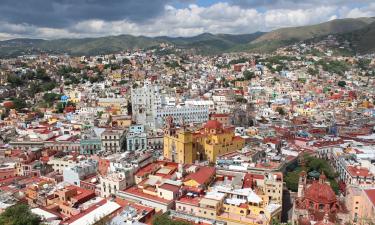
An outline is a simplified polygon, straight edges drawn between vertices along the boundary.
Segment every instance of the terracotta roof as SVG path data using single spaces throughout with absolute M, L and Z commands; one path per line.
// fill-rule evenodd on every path
M 209 181 L 211 177 L 213 177 L 215 174 L 215 168 L 211 167 L 199 167 L 199 169 L 197 172 L 189 174 L 185 177 L 185 181 L 192 180 L 193 180 L 200 184 L 203 184 Z
M 311 225 L 311 223 L 309 219 L 305 217 L 300 218 L 298 220 L 298 224 L 301 225 Z
M 305 196 L 304 197 L 318 203 L 329 204 L 327 203 L 332 203 L 337 201 L 336 196 L 330 185 L 326 184 L 328 183 L 323 183 L 315 181 L 315 182 L 308 187 L 305 192 Z
M 259 179 L 263 180 L 264 179 L 264 175 L 260 175 L 256 174 L 247 173 L 244 178 L 243 187 L 244 188 L 253 188 L 254 184 L 254 180 L 259 180 Z
M 194 205 L 198 206 L 200 201 L 203 198 L 199 197 L 192 197 L 184 196 L 182 197 L 178 200 L 175 202 L 188 203 L 186 204 Z
M 365 190 L 365 192 L 372 203 L 374 206 L 375 204 L 375 189 L 368 189 L 370 190 Z
M 168 190 L 174 192 L 178 192 L 180 188 L 180 187 L 175 185 L 164 183 L 163 185 L 159 186 L 159 189 L 163 189 Z
M 367 168 L 362 168 L 364 167 L 358 168 L 357 168 L 354 166 L 348 166 L 347 169 L 350 174 L 354 177 L 358 176 L 363 177 L 371 177 L 373 176 Z
M 122 191 L 122 192 L 130 194 L 138 197 L 155 201 L 162 203 L 164 203 L 168 204 L 172 202 L 172 200 L 168 200 L 155 196 L 148 194 L 143 192 L 142 189 L 137 188 L 137 186 L 133 186 L 127 189 Z
M 228 114 L 213 114 L 210 116 L 214 118 L 219 117 L 227 117 L 230 115 Z
M 221 129 L 223 127 L 221 123 L 219 121 L 215 120 L 209 120 L 204 126 L 204 128 L 209 129 Z

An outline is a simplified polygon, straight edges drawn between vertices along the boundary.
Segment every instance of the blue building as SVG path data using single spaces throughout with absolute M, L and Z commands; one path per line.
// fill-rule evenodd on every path
M 82 134 L 80 142 L 80 154 L 85 155 L 94 155 L 98 153 L 101 149 L 102 144 L 101 142 L 101 138 L 99 134 L 93 129 L 91 129 Z
M 147 149 L 147 133 L 146 133 L 143 125 L 132 125 L 134 126 L 130 126 L 130 127 L 127 134 L 126 135 L 126 150 L 128 151 L 143 150 Z

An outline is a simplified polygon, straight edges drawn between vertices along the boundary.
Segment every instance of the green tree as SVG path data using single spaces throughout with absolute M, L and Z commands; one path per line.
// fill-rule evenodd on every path
M 124 64 L 131 64 L 131 61 L 129 59 L 125 58 L 122 60 L 123 65 Z
M 27 104 L 24 99 L 17 98 L 13 97 L 15 98 L 11 98 L 12 101 L 14 105 L 13 108 L 17 110 L 19 110 L 27 107 Z
M 40 92 L 42 90 L 39 83 L 36 81 L 35 81 L 31 83 L 28 90 L 30 95 L 30 96 L 34 96 L 35 94 Z
M 58 102 L 56 108 L 57 112 L 59 113 L 63 113 L 65 107 L 65 103 L 61 102 Z
M 287 113 L 285 111 L 284 108 L 280 107 L 277 107 L 276 110 L 279 114 L 283 116 L 284 115 Z
M 246 80 L 250 80 L 255 77 L 255 76 L 254 72 L 252 72 L 247 70 L 243 72 L 244 79 Z
M 43 97 L 43 99 L 47 104 L 51 104 L 60 99 L 61 97 L 61 95 L 60 94 L 52 93 L 45 93 Z
M 313 76 L 314 76 L 318 75 L 319 71 L 316 69 L 309 67 L 307 71 L 307 73 Z
M 121 85 L 123 85 L 127 83 L 127 81 L 126 80 L 122 80 L 118 83 Z
M 0 213 L 0 224 L 5 225 L 41 225 L 41 221 L 40 217 L 32 213 L 27 205 L 23 204 L 18 204 L 7 208 L 1 215 Z
M 346 82 L 344 81 L 339 81 L 338 84 L 338 86 L 343 87 L 347 86 L 346 85 Z
M 329 181 L 332 188 L 337 195 L 339 192 L 339 188 L 338 184 L 335 179 L 337 176 L 330 164 L 326 160 L 307 155 L 304 155 L 305 164 L 305 168 L 304 169 L 307 173 L 314 170 L 316 171 L 323 172 L 326 176 L 328 181 Z M 299 173 L 303 170 L 301 167 L 296 167 L 293 171 L 287 173 L 285 179 L 286 185 L 289 190 L 294 191 L 294 192 L 298 190 Z
M 241 97 L 236 97 L 235 101 L 236 99 L 236 102 L 243 103 L 247 103 L 247 100 L 245 98 Z
M 229 64 L 231 65 L 235 64 L 244 63 L 248 62 L 250 60 L 247 58 L 238 58 L 240 59 L 235 59 L 230 61 Z
M 15 75 L 9 75 L 7 78 L 7 82 L 10 83 L 11 87 L 15 88 L 16 87 L 22 86 L 24 83 L 24 82 L 19 76 Z
M 43 82 L 47 82 L 51 81 L 51 79 L 47 74 L 45 70 L 46 69 L 41 68 L 37 68 L 36 73 L 36 75 L 35 75 L 37 79 L 43 81 Z
M 183 221 L 178 221 L 170 219 L 170 217 L 166 214 L 161 214 L 163 215 L 159 215 L 155 216 L 152 222 L 152 225 L 191 225 L 191 223 Z
M 369 68 L 369 64 L 370 66 L 371 60 L 369 59 L 359 59 L 358 63 L 358 67 L 363 70 L 368 70 Z
M 49 91 L 53 90 L 56 86 L 56 82 L 46 82 L 42 84 L 41 87 L 42 91 Z
M 296 170 L 291 172 L 288 172 L 284 180 L 285 180 L 287 188 L 292 191 L 295 192 L 298 190 L 299 172 L 300 174 L 301 170 L 300 168 Z

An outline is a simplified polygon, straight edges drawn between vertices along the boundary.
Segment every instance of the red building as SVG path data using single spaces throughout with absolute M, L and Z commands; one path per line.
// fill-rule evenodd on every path
M 293 218 L 294 224 L 306 225 L 315 223 L 310 223 L 313 221 L 317 224 L 329 224 L 333 223 L 344 224 L 346 221 L 348 212 L 343 202 L 339 201 L 335 193 L 327 180 L 325 175 L 321 174 L 318 181 L 316 180 L 307 180 L 307 175 L 305 171 L 302 171 L 300 175 L 298 186 L 298 192 L 293 209 Z

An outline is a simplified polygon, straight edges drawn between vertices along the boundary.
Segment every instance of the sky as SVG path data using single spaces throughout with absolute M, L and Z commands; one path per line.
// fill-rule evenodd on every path
M 298 26 L 320 23 L 335 19 L 365 17 L 375 16 L 375 0 L 369 0 L 0 0 L 0 40 L 16 38 L 40 38 L 47 39 L 93 37 L 125 34 L 151 36 L 192 36 L 207 32 L 216 34 L 221 33 L 236 34 L 253 33 L 259 31 L 268 31 L 283 27 Z

